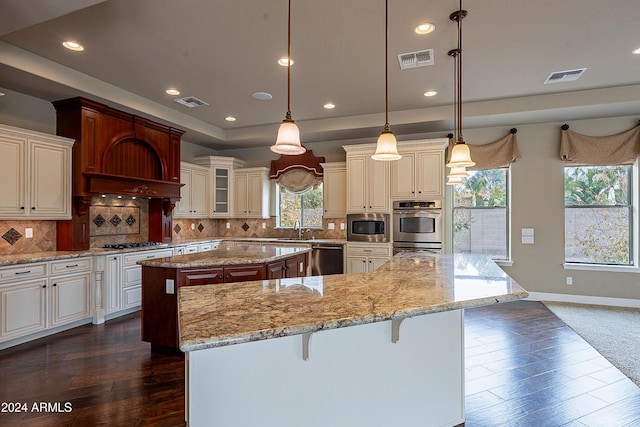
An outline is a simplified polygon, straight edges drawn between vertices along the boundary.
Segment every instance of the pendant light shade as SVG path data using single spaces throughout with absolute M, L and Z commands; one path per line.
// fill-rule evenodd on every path
M 460 1 L 458 10 L 450 14 L 450 19 L 457 22 L 457 48 L 448 52 L 448 55 L 454 58 L 454 86 L 455 90 L 454 101 L 454 120 L 456 129 L 456 141 L 451 151 L 450 160 L 446 166 L 452 168 L 451 174 L 449 176 L 456 181 L 464 176 L 468 176 L 466 173 L 466 168 L 476 165 L 471 158 L 469 147 L 465 143 L 463 136 L 462 89 L 462 20 L 467 16 L 468 12 L 462 8 L 462 0 Z M 465 175 L 462 175 L 463 170 Z M 446 182 L 449 184 L 453 182 Z
M 301 145 L 299 129 L 296 124 L 291 115 L 290 100 L 290 74 L 292 62 L 291 57 L 291 0 L 288 0 L 288 33 L 287 76 L 287 112 L 285 118 L 280 126 L 278 131 L 276 143 L 270 147 L 271 151 L 283 155 L 299 155 L 305 153 L 306 149 Z
M 475 165 L 475 162 L 472 161 L 470 154 L 470 150 L 468 146 L 463 142 L 457 142 L 453 147 L 451 154 L 449 163 L 445 166 L 452 168 L 465 168 L 470 167 Z
M 397 148 L 397 142 L 395 136 L 392 132 L 387 125 L 379 136 L 377 141 L 376 152 L 371 156 L 373 160 L 391 161 L 400 159 L 402 156 L 398 153 Z
M 402 157 L 397 150 L 397 142 L 395 136 L 391 130 L 390 131 L 388 116 L 388 0 L 385 0 L 385 126 L 377 141 L 376 152 L 370 157 L 374 160 L 385 161 L 391 161 L 398 160 Z

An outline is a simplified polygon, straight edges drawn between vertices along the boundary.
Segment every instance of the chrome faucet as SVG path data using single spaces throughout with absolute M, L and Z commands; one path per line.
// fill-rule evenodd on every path
M 301 223 L 300 219 L 296 219 L 294 222 L 294 226 L 293 229 L 298 231 L 298 239 L 302 239 L 302 232 Z

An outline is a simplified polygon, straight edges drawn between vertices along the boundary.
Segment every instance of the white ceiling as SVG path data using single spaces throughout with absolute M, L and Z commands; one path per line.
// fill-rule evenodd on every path
M 276 65 L 277 58 L 287 55 L 287 0 L 66 0 L 3 0 L 0 22 L 0 87 L 51 101 L 81 95 L 188 130 L 183 139 L 217 149 L 271 145 L 286 110 L 286 68 Z M 640 113 L 640 56 L 630 53 L 640 47 L 640 2 L 636 0 L 466 0 L 463 7 L 470 12 L 463 24 L 465 126 L 482 127 Z M 384 126 L 384 0 L 292 0 L 292 35 L 291 104 L 293 116 L 300 126 L 303 143 L 336 139 L 375 138 Z M 429 132 L 448 132 L 452 129 L 453 61 L 446 53 L 456 45 L 456 25 L 448 16 L 458 8 L 458 0 L 389 0 L 389 95 L 391 129 L 401 135 Z M 435 65 L 401 71 L 396 54 L 434 48 Z M 542 84 L 551 72 L 587 67 L 579 81 L 546 85 Z M 211 105 L 192 109 L 180 105 L 163 92 L 167 87 L 178 87 L 184 96 L 195 96 Z M 412 31 L 423 20 L 436 24 L 436 32 L 421 37 Z M 85 51 L 77 54 L 61 47 L 62 40 L 74 39 L 85 45 Z M 250 96 L 259 90 L 273 94 L 272 101 L 257 101 Z M 437 90 L 437 97 L 424 98 L 424 91 Z M 337 104 L 335 110 L 324 110 L 325 102 Z M 238 117 L 234 123 L 223 120 L 227 115 Z

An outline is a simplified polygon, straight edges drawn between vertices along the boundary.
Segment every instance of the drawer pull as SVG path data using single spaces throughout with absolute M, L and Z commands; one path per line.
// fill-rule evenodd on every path
M 64 267 L 69 268 L 74 268 L 80 266 L 77 264 L 73 264 L 75 265 L 67 265 Z
M 51 286 L 56 287 L 57 287 L 57 283 L 55 283 Z
M 28 271 L 23 271 L 13 273 L 16 275 L 27 274 L 31 273 L 31 270 L 26 270 Z
M 364 249 L 363 252 L 372 252 L 372 250 L 368 249 Z

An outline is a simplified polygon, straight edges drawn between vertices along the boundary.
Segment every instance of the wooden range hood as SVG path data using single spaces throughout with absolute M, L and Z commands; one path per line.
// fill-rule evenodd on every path
M 89 207 L 93 196 L 100 194 L 113 194 L 143 197 L 149 197 L 149 240 L 168 243 L 172 237 L 171 216 L 175 203 L 180 198 L 180 140 L 184 131 L 157 123 L 141 117 L 126 113 L 84 98 L 77 97 L 53 102 L 57 115 L 57 134 L 77 140 L 73 147 L 72 174 L 73 218 L 69 221 L 57 221 L 57 250 L 89 250 Z

